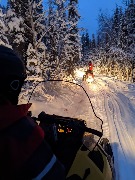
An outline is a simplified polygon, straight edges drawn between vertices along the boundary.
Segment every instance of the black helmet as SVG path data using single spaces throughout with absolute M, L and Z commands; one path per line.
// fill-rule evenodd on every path
M 17 104 L 18 100 L 18 96 L 21 90 L 21 88 L 24 82 L 24 80 L 26 77 L 25 68 L 23 63 L 19 57 L 17 56 L 13 50 L 9 48 L 2 45 L 0 45 L 0 94 L 5 97 L 9 100 L 14 104 Z
M 0 77 L 3 76 L 15 76 L 22 77 L 22 79 L 25 75 L 25 70 L 24 65 L 20 58 L 15 54 L 13 50 L 4 46 L 0 45 Z

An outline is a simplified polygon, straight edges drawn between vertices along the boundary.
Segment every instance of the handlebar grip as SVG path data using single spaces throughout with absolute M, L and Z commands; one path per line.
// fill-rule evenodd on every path
M 103 133 L 97 130 L 89 128 L 87 128 L 86 131 L 87 132 L 91 133 L 99 137 L 102 137 Z

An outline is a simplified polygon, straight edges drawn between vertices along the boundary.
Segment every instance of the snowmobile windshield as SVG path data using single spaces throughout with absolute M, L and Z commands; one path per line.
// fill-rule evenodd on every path
M 102 135 L 102 120 L 98 117 L 96 115 L 91 101 L 87 93 L 83 87 L 82 86 L 75 83 L 71 82 L 56 80 L 49 80 L 51 81 L 39 82 L 38 82 L 36 86 L 27 93 L 25 91 L 22 96 L 21 94 L 20 101 L 25 98 L 25 100 L 27 96 L 29 100 L 28 99 L 27 103 L 30 99 L 30 103 L 32 103 L 31 109 L 32 113 L 32 117 L 33 116 L 37 117 L 43 110 L 46 114 L 54 115 L 62 117 L 69 117 L 64 119 L 65 120 L 74 120 L 78 119 L 79 121 L 83 121 L 87 128 L 88 132 L 85 132 L 85 137 L 89 134 L 93 134 L 97 142 Z M 78 124 L 74 124 L 75 126 L 77 125 L 76 130 L 80 125 L 78 127 Z M 90 129 L 94 130 L 96 131 L 89 131 Z M 82 130 L 84 127 L 84 132 L 85 130 L 84 126 L 83 125 Z M 87 138 L 84 140 L 87 141 Z

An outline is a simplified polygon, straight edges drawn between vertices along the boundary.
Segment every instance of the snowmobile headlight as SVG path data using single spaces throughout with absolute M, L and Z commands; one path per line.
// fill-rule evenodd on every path
M 95 80 L 91 77 L 90 77 L 85 80 L 89 83 L 90 83 L 94 81 Z

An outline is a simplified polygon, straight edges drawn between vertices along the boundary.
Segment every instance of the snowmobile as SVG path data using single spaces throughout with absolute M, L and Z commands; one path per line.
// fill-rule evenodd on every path
M 31 109 L 33 118 L 38 125 L 42 127 L 46 134 L 45 139 L 50 145 L 54 153 L 63 164 L 66 170 L 66 180 L 110 180 L 114 179 L 113 156 L 112 150 L 108 139 L 102 138 L 103 134 L 102 126 L 103 122 L 96 114 L 90 98 L 83 86 L 75 83 L 66 81 L 58 80 L 48 80 L 50 81 L 39 82 L 36 86 L 32 91 L 29 98 L 28 102 L 32 102 L 33 109 Z
M 94 81 L 94 78 L 93 71 L 88 69 L 89 70 L 85 71 L 85 74 L 83 76 L 83 81 L 85 81 L 89 83 Z

